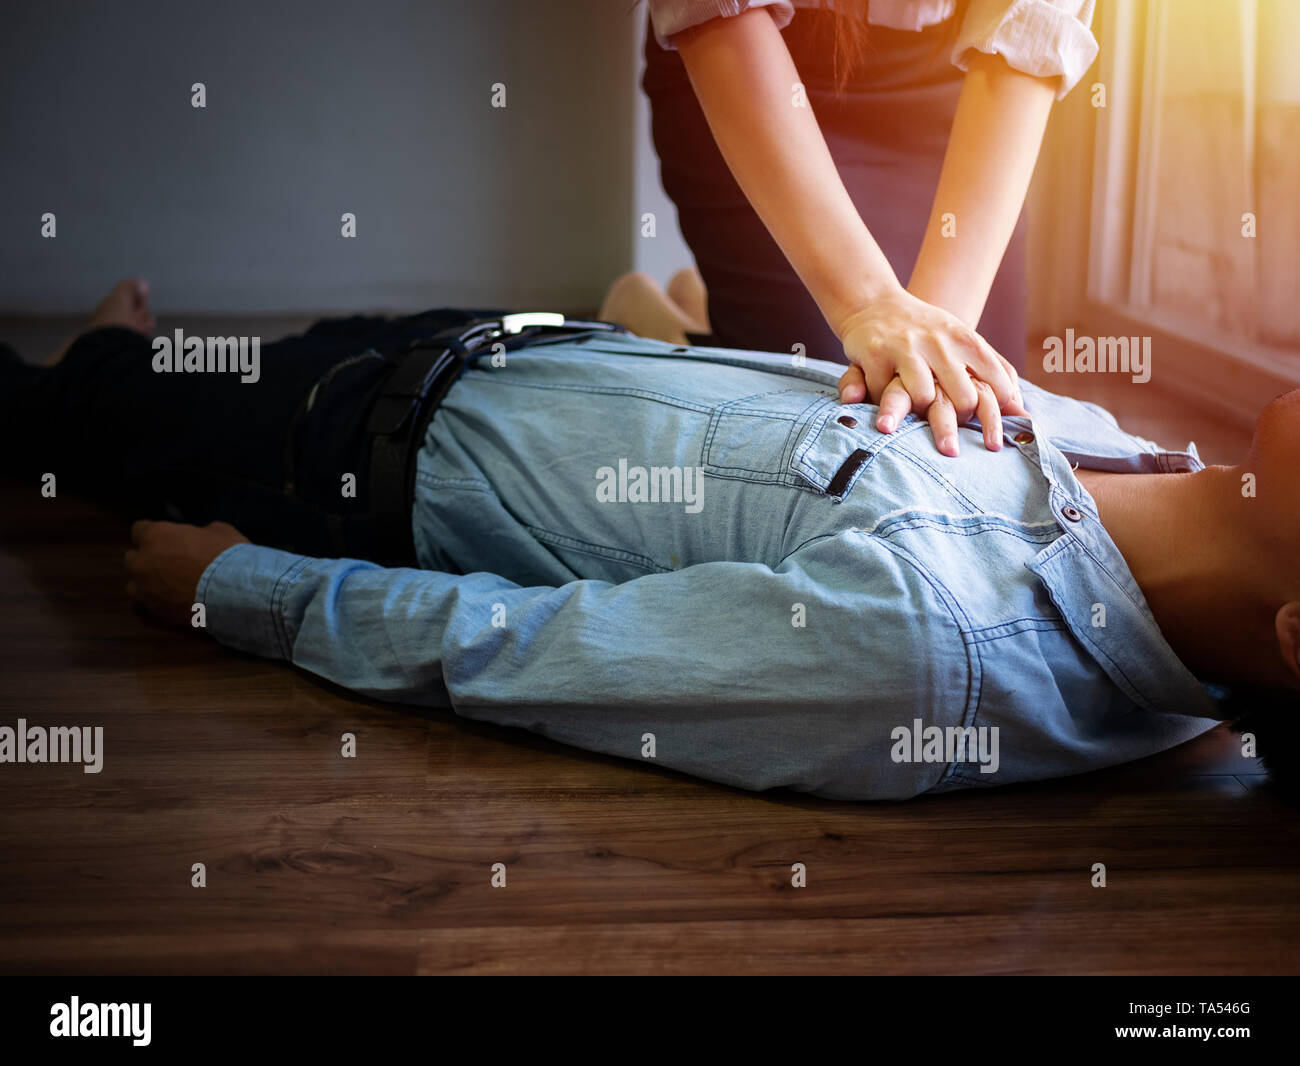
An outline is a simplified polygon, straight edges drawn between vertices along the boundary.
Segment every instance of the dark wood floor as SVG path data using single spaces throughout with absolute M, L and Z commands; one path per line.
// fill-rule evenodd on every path
M 884 805 L 835 804 L 791 795 L 753 795 L 556 745 L 530 735 L 360 700 L 293 669 L 234 654 L 207 640 L 159 627 L 127 608 L 120 571 L 127 525 L 72 499 L 41 500 L 33 489 L 0 480 L 0 724 L 103 725 L 107 755 L 100 775 L 61 765 L 0 765 L 0 971 L 26 973 L 388 972 L 393 973 L 1283 973 L 1297 970 L 1300 818 L 1263 790 L 1258 770 L 1223 729 L 1154 759 L 1075 779 Z M 359 758 L 340 757 L 339 736 L 356 734 Z M 790 887 L 791 863 L 807 864 L 807 888 Z M 206 864 L 207 888 L 189 887 L 194 862 Z M 1106 863 L 1108 887 L 1091 888 L 1091 866 Z M 491 865 L 506 863 L 507 887 L 491 887 Z M 1240 436 L 1226 429 L 1215 448 L 1237 449 Z

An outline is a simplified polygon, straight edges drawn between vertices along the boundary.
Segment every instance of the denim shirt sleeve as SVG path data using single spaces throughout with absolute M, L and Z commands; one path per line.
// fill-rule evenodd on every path
M 891 729 L 919 718 L 942 725 L 958 724 L 967 710 L 969 680 L 961 637 L 945 608 L 929 609 L 927 579 L 868 539 L 850 536 L 825 539 L 777 566 L 721 560 L 614 584 L 585 579 L 557 587 L 521 587 L 498 575 L 391 569 L 353 559 L 314 559 L 247 543 L 230 547 L 209 565 L 198 585 L 210 635 L 233 648 L 288 661 L 355 692 L 392 701 L 452 708 L 460 715 L 523 727 L 587 749 L 640 758 L 646 734 L 656 734 L 657 763 L 748 789 L 786 786 L 850 799 L 869 780 L 875 797 L 906 798 L 934 786 L 944 766 L 890 762 Z M 835 587 L 834 574 L 859 576 L 851 587 Z M 915 586 L 910 597 L 899 598 L 897 581 Z M 861 565 L 846 568 L 845 552 Z

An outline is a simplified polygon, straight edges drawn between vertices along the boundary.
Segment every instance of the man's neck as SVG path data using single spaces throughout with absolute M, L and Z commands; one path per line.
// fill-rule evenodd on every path
M 1268 550 L 1256 533 L 1248 507 L 1255 501 L 1242 497 L 1242 481 L 1236 467 L 1211 467 L 1194 474 L 1116 474 L 1078 469 L 1076 476 L 1096 501 L 1103 525 L 1121 552 L 1167 640 L 1186 665 L 1201 678 L 1290 684 L 1290 679 L 1274 652 L 1273 618 L 1279 604 L 1271 601 Z

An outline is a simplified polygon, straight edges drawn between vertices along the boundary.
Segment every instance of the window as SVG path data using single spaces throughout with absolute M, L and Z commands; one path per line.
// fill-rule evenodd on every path
M 1161 381 L 1210 400 L 1215 406 L 1255 411 L 1272 396 L 1300 382 L 1300 4 L 1294 0 L 1106 0 L 1095 28 L 1103 49 L 1092 104 L 1096 119 L 1086 298 L 1100 333 L 1146 332 L 1180 374 L 1161 373 Z

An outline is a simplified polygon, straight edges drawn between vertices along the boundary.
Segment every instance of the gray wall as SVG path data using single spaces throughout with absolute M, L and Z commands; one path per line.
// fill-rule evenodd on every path
M 86 308 L 119 276 L 149 276 L 160 309 L 212 312 L 410 309 L 445 303 L 594 309 L 611 277 L 637 264 L 662 278 L 688 260 L 661 190 L 637 86 L 644 7 L 629 0 L 337 0 L 86 3 L 27 0 L 7 7 L 0 43 L 0 311 L 51 312 Z M 651 243 L 637 236 L 643 210 L 657 211 L 660 235 Z M 192 109 L 190 87 L 197 80 L 207 85 L 207 109 Z M 340 214 L 357 214 L 357 238 L 340 237 Z M 57 214 L 57 238 L 40 237 L 40 215 Z M 506 84 L 507 108 L 489 106 L 493 82 Z

